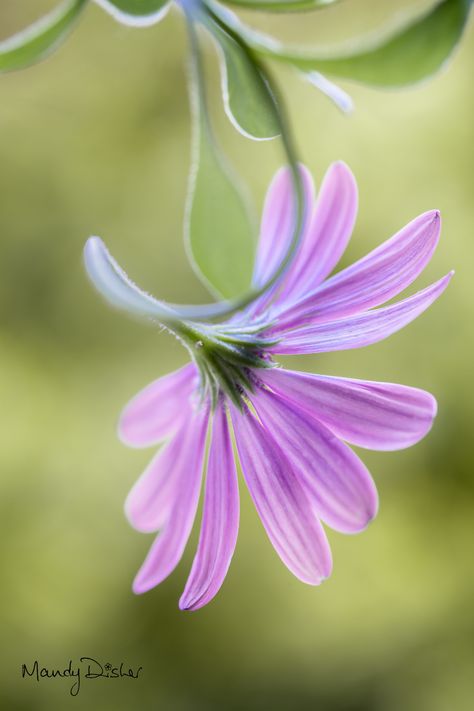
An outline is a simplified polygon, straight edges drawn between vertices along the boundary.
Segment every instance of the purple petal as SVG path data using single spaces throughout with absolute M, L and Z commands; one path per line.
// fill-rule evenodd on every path
M 193 364 L 188 364 L 179 370 L 165 376 L 151 383 L 135 396 L 124 409 L 120 419 L 118 431 L 121 440 L 129 446 L 138 447 L 147 447 L 157 443 L 173 434 L 184 420 L 189 417 L 190 409 L 189 399 L 196 385 L 197 370 Z
M 179 604 L 181 610 L 195 610 L 207 604 L 218 592 L 226 576 L 236 544 L 239 522 L 239 498 L 237 476 L 225 408 L 221 404 L 214 417 L 212 438 L 209 455 L 201 531 L 197 551 L 187 583 Z
M 336 530 L 346 533 L 355 533 L 364 529 L 377 513 L 378 503 L 377 491 L 368 470 L 354 452 L 321 423 L 308 416 L 305 412 L 269 391 L 259 390 L 252 399 L 255 408 L 264 425 L 272 431 L 309 496 L 316 513 L 323 521 Z
M 302 295 L 317 287 L 336 266 L 346 248 L 352 233 L 357 213 L 358 203 L 357 184 L 349 168 L 341 161 L 330 166 L 324 178 L 318 198 L 310 221 L 307 227 L 301 247 L 286 278 L 280 301 L 295 303 Z
M 261 286 L 272 276 L 285 256 L 293 235 L 295 216 L 295 209 L 291 171 L 286 167 L 279 170 L 273 179 L 267 192 L 263 212 L 253 280 L 255 286 Z M 314 187 L 311 175 L 304 165 L 299 165 L 304 188 L 306 209 L 307 215 L 311 214 L 314 197 Z
M 447 286 L 453 274 L 453 271 L 437 282 L 412 296 L 393 305 L 330 322 L 306 326 L 286 333 L 278 333 L 282 340 L 272 348 L 273 352 L 280 354 L 299 354 L 325 352 L 363 347 L 384 339 L 405 326 L 426 310 L 440 295 Z
M 394 297 L 411 284 L 422 271 L 430 260 L 439 240 L 441 221 L 438 211 L 432 211 L 419 216 L 390 239 L 363 258 L 326 281 L 322 286 L 285 313 L 280 322 L 285 326 L 291 324 L 333 320 L 345 317 L 379 305 Z
M 143 532 L 153 532 L 161 528 L 166 524 L 173 506 L 180 493 L 180 487 L 184 469 L 188 466 L 188 453 L 186 449 L 189 438 L 192 419 L 192 413 L 189 409 L 188 418 L 181 425 L 170 441 L 161 448 L 132 488 L 127 497 L 125 504 L 125 513 L 131 525 L 136 529 Z
M 243 473 L 250 493 L 265 529 L 276 551 L 284 563 L 297 578 L 309 584 L 317 585 L 330 574 L 332 565 L 330 550 L 325 534 L 291 465 L 284 453 L 268 430 L 247 410 L 242 413 L 232 407 L 232 419 L 238 451 Z
M 370 449 L 383 450 L 395 450 L 411 446 L 423 438 L 431 428 L 437 410 L 436 401 L 432 395 L 420 389 L 396 384 L 367 381 L 309 374 L 279 369 L 273 369 L 259 374 L 264 383 L 280 395 L 294 403 L 331 430 L 334 434 L 352 444 Z
M 170 473 L 174 480 L 174 497 L 166 517 L 164 528 L 156 538 L 146 558 L 133 583 L 133 591 L 138 594 L 145 592 L 162 582 L 174 569 L 180 560 L 191 531 L 197 508 L 202 477 L 202 468 L 209 415 L 207 408 L 199 411 L 188 419 L 181 443 L 181 455 L 173 465 L 176 469 Z

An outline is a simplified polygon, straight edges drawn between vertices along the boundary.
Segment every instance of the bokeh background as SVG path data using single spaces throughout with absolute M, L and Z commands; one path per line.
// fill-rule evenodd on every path
M 342 158 L 352 166 L 360 186 L 360 217 L 343 265 L 365 254 L 418 213 L 437 206 L 444 214 L 442 242 L 418 289 L 455 267 L 457 273 L 446 294 L 420 319 L 386 341 L 362 350 L 297 359 L 299 369 L 406 383 L 432 390 L 439 402 L 439 415 L 430 435 L 414 449 L 387 454 L 362 453 L 378 484 L 381 501 L 379 517 L 361 536 L 349 537 L 330 532 L 335 564 L 333 576 L 320 588 L 305 587 L 288 573 L 271 548 L 243 486 L 240 540 L 228 577 L 216 601 L 197 613 L 181 613 L 177 607 L 196 545 L 196 531 L 179 568 L 158 589 L 136 598 L 129 587 L 152 539 L 133 531 L 123 517 L 123 499 L 153 452 L 128 450 L 116 440 L 115 423 L 122 405 L 144 384 L 187 361 L 176 340 L 107 307 L 90 287 L 83 270 L 81 250 L 89 234 L 99 234 L 137 282 L 160 297 L 186 303 L 207 298 L 186 261 L 182 241 L 182 223 L 190 147 L 185 65 L 186 39 L 181 16 L 175 10 L 161 24 L 146 30 L 125 29 L 93 5 L 67 42 L 53 57 L 29 70 L 0 77 L 0 383 L 2 422 L 0 429 L 0 626 L 0 706 L 8 710 L 73 708 L 204 710 L 303 709 L 323 711 L 463 711 L 474 708 L 474 491 L 473 422 L 474 96 L 472 85 L 474 30 L 472 26 L 449 68 L 428 83 L 406 91 L 382 92 L 345 84 L 355 99 L 356 114 L 346 118 L 294 73 L 275 66 L 274 72 L 285 91 L 299 149 L 318 182 L 331 161 Z M 286 37 L 330 44 L 377 27 L 395 12 L 413 12 L 431 3 L 394 0 L 348 0 L 323 13 L 276 20 L 254 15 L 253 23 Z M 238 136 L 227 123 L 221 107 L 214 53 L 208 50 L 212 105 L 223 145 L 250 187 L 258 215 L 267 185 L 281 158 L 277 144 L 254 144 Z M 84 683 L 77 699 L 69 697 L 69 681 L 21 679 L 21 663 L 61 667 L 83 655 L 145 668 L 139 681 L 98 679 Z M 6 37 L 57 4 L 52 0 L 24 0 L 0 4 L 0 37 Z

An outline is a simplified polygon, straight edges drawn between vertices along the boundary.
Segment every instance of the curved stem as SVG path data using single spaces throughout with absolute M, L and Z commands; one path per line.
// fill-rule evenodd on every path
M 304 216 L 304 192 L 295 149 L 281 99 L 274 84 L 252 51 L 233 30 L 207 7 L 207 12 L 215 23 L 225 32 L 233 38 L 250 57 L 252 61 L 265 78 L 271 92 L 275 98 L 276 112 L 284 152 L 290 170 L 296 209 L 293 233 L 287 253 L 274 273 L 261 287 L 252 289 L 241 298 L 231 301 L 224 301 L 199 305 L 188 305 L 168 304 L 181 318 L 197 320 L 212 319 L 227 317 L 247 306 L 272 288 L 288 268 L 300 243 Z M 192 111 L 199 129 L 206 130 L 213 136 L 207 109 L 207 102 L 201 53 L 196 25 L 199 20 L 199 15 L 183 6 L 187 22 L 191 51 L 191 97 Z
M 286 12 L 310 12 L 316 10 L 322 9 L 328 5 L 336 2 L 339 0 L 223 0 L 223 4 L 260 12 L 265 11 L 285 13 Z

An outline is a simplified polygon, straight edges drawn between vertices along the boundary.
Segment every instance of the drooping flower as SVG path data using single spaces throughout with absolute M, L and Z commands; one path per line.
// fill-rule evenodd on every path
M 205 491 L 200 537 L 191 572 L 179 604 L 182 609 L 194 610 L 208 603 L 221 587 L 233 555 L 239 524 L 239 500 L 236 465 L 232 444 L 232 430 L 243 476 L 266 532 L 280 558 L 298 579 L 316 586 L 331 574 L 331 553 L 322 523 L 340 532 L 355 533 L 364 529 L 377 513 L 377 491 L 368 470 L 349 445 L 378 450 L 397 450 L 413 445 L 428 433 L 436 413 L 436 401 L 430 393 L 408 386 L 296 372 L 278 367 L 273 358 L 280 354 L 318 353 L 357 348 L 380 341 L 408 324 L 430 306 L 445 289 L 452 273 L 413 295 L 388 306 L 381 305 L 409 286 L 429 262 L 440 235 L 440 216 L 436 210 L 422 214 L 365 257 L 329 278 L 344 251 L 353 230 L 357 209 L 357 188 L 350 170 L 341 162 L 329 168 L 316 200 L 309 171 L 301 167 L 307 205 L 302 243 L 291 265 L 275 287 L 223 324 L 188 322 L 179 335 L 192 354 L 192 363 L 148 385 L 124 408 L 119 427 L 120 438 L 133 447 L 147 447 L 164 443 L 128 496 L 125 509 L 130 523 L 141 532 L 159 532 L 132 586 L 136 594 L 148 591 L 167 577 L 180 561 L 194 522 L 205 468 Z M 283 168 L 274 178 L 266 198 L 255 265 L 254 285 L 264 283 L 285 256 L 295 207 L 288 170 Z M 86 247 L 86 262 L 93 279 L 96 257 L 105 249 L 96 237 Z

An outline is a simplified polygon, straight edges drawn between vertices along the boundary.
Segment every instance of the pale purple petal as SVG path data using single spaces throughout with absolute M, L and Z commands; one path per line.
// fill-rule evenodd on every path
M 421 215 L 411 222 L 395 235 L 363 258 L 329 279 L 317 289 L 283 314 L 280 320 L 281 327 L 287 327 L 291 324 L 313 323 L 338 319 L 378 306 L 397 295 L 413 282 L 430 261 L 439 239 L 441 224 L 439 213 L 435 210 Z
M 307 584 L 317 585 L 330 574 L 332 565 L 329 546 L 324 532 L 290 463 L 270 432 L 247 409 L 242 413 L 232 407 L 232 419 L 239 456 L 245 481 L 265 529 L 278 555 L 294 575 Z
M 190 408 L 190 397 L 196 385 L 197 375 L 197 370 L 194 364 L 188 364 L 179 370 L 165 376 L 151 383 L 135 396 L 124 409 L 121 416 L 118 429 L 121 440 L 130 446 L 139 447 L 147 447 L 157 443 L 173 434 L 184 420 L 189 416 Z
M 290 244 L 293 235 L 295 219 L 295 203 L 290 168 L 284 167 L 278 171 L 273 179 L 267 192 L 263 212 L 253 280 L 254 286 L 261 286 L 273 275 L 285 256 Z M 314 199 L 314 187 L 312 177 L 308 170 L 300 164 L 300 171 L 304 189 L 306 213 L 308 217 L 311 213 Z
M 125 513 L 132 526 L 141 532 L 153 532 L 163 527 L 168 519 L 173 506 L 179 496 L 181 483 L 184 473 L 189 463 L 189 454 L 186 448 L 191 435 L 190 428 L 194 427 L 191 409 L 188 409 L 188 416 L 171 439 L 158 452 L 129 492 L 125 504 Z
M 283 354 L 299 354 L 325 352 L 358 348 L 369 345 L 384 339 L 402 328 L 422 313 L 437 299 L 447 286 L 452 276 L 452 272 L 440 280 L 412 296 L 393 305 L 346 318 L 327 323 L 319 323 L 307 326 L 284 333 L 277 334 L 283 339 L 271 349 L 274 353 Z
M 377 492 L 371 476 L 363 463 L 351 449 L 337 438 L 328 428 L 291 403 L 277 395 L 263 389 L 258 389 L 252 397 L 252 402 L 262 422 L 272 432 L 308 494 L 317 515 L 332 528 L 345 533 L 355 533 L 363 530 L 376 514 L 378 506 Z
M 411 446 L 424 437 L 431 428 L 437 410 L 436 401 L 430 393 L 416 388 L 395 384 L 316 375 L 278 369 L 259 372 L 260 379 L 274 391 L 293 402 L 331 430 L 334 434 L 352 444 L 375 450 L 396 450 Z
M 312 216 L 306 229 L 301 247 L 285 279 L 280 299 L 285 305 L 297 302 L 304 294 L 316 288 L 336 266 L 345 250 L 352 233 L 358 209 L 358 194 L 356 182 L 349 168 L 342 162 L 336 162 L 329 168 L 324 178 Z
M 156 586 L 172 572 L 180 560 L 189 537 L 196 514 L 202 477 L 202 469 L 209 414 L 207 409 L 202 409 L 189 418 L 182 444 L 182 458 L 175 465 L 178 471 L 174 484 L 175 495 L 163 530 L 159 533 L 133 583 L 133 592 L 140 594 Z
M 192 569 L 179 604 L 180 609 L 195 610 L 207 604 L 218 592 L 226 576 L 236 544 L 239 522 L 239 498 L 237 476 L 225 407 L 220 405 L 214 417 L 211 443 L 207 471 L 202 523 L 197 552 L 193 562 Z

